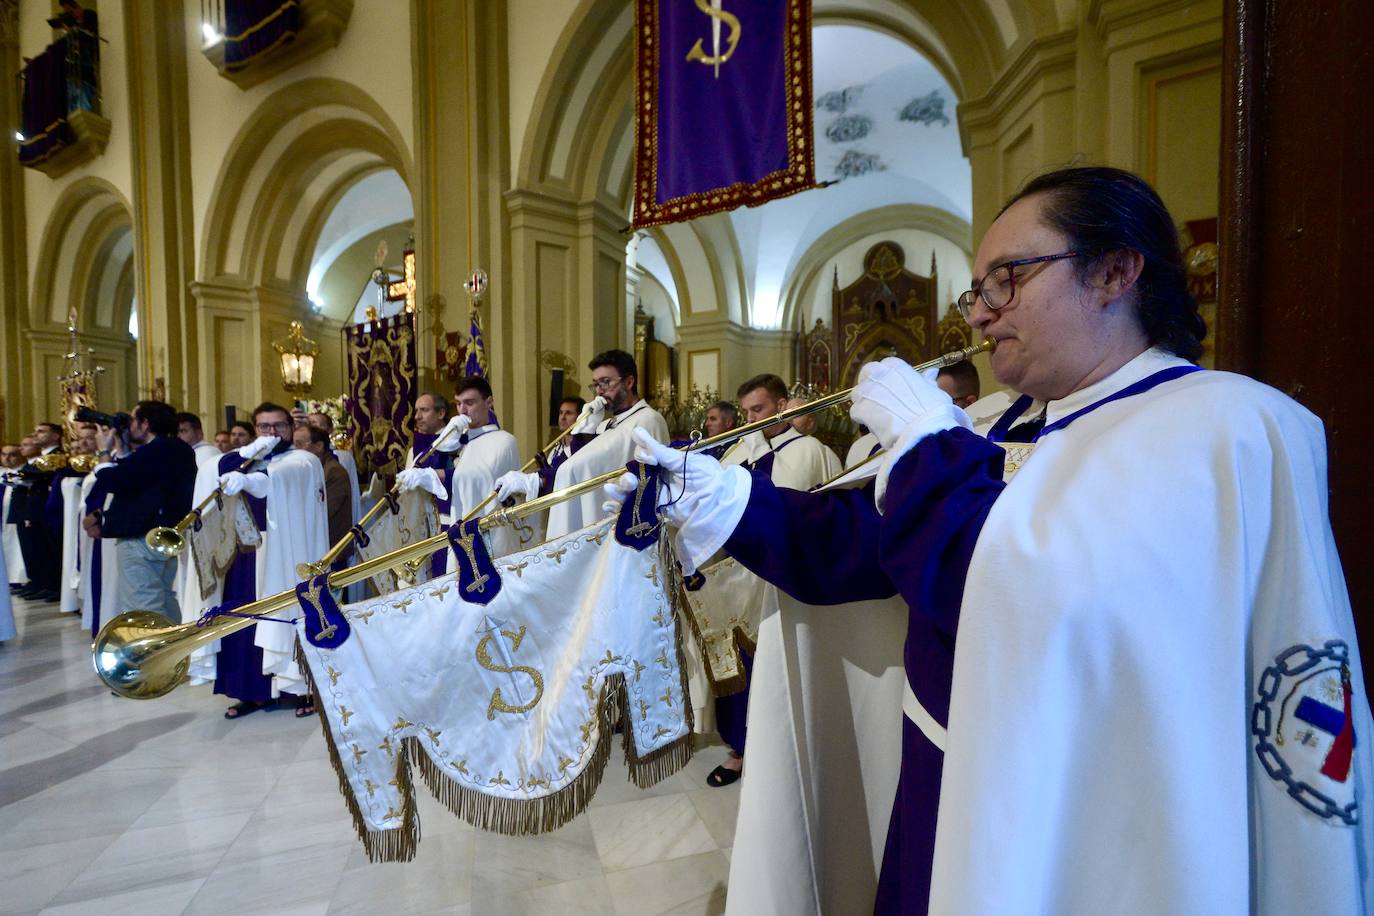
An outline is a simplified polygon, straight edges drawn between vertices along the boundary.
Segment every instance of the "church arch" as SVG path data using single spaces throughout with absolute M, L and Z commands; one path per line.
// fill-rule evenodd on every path
M 98 398 L 103 405 L 124 408 L 135 398 L 137 359 L 134 341 L 129 334 L 130 314 L 135 305 L 136 258 L 131 207 L 117 188 L 106 180 L 88 176 L 69 184 L 58 199 L 42 233 L 30 295 L 28 339 L 33 355 L 34 389 L 40 393 L 41 413 L 55 416 L 56 392 L 51 380 L 62 371 L 70 344 L 67 327 L 69 313 L 74 312 L 81 344 L 94 350 L 93 360 L 105 370 L 98 378 Z
M 361 88 L 341 80 L 320 78 L 292 83 L 265 99 L 236 135 L 218 177 L 205 218 L 200 273 L 202 277 L 230 279 L 247 286 L 267 285 L 299 292 L 304 291 L 316 238 L 332 207 L 349 187 L 381 168 L 396 170 L 408 188 L 413 187 L 414 166 L 401 134 L 383 108 Z

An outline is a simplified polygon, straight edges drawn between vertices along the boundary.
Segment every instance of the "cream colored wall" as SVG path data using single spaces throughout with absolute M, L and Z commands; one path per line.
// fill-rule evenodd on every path
M 102 115 L 113 123 L 111 135 L 104 154 L 56 179 L 32 169 L 24 169 L 24 188 L 27 217 L 27 269 L 30 279 L 30 290 L 36 289 L 35 271 L 42 253 L 41 242 L 49 217 L 63 191 L 81 178 L 94 177 L 110 183 L 127 201 L 132 201 L 132 159 L 130 133 L 127 129 L 129 107 L 122 4 L 106 1 L 99 10 L 100 30 L 110 43 L 102 43 L 100 66 Z M 21 54 L 33 57 L 52 41 L 53 31 L 45 22 L 53 14 L 48 3 L 27 0 L 20 7 Z
M 220 75 L 203 54 L 199 3 L 188 3 L 186 10 L 187 67 L 192 149 L 192 185 L 196 251 L 199 259 L 206 229 L 205 224 L 219 172 L 237 134 L 266 98 L 283 87 L 312 78 L 331 78 L 353 83 L 369 95 L 387 111 L 412 155 L 414 148 L 411 24 L 408 4 L 386 0 L 355 0 L 351 17 L 337 47 L 324 52 L 244 91 Z
M 512 175 L 517 172 L 527 126 L 533 111 L 538 90 L 564 30 L 579 6 L 580 0 L 506 0 L 509 111 L 510 115 L 510 168 Z

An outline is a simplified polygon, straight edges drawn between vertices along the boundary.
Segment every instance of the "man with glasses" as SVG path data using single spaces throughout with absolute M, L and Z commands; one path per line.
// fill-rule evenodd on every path
M 230 611 L 263 596 L 295 587 L 295 565 L 319 560 L 329 547 L 324 473 L 320 462 L 310 453 L 291 448 L 294 423 L 287 408 L 267 401 L 253 410 L 252 423 L 258 437 L 247 446 L 225 453 L 218 462 L 206 462 L 197 478 L 194 500 L 199 503 L 219 485 L 226 499 L 224 507 L 208 511 L 235 511 L 231 499 L 242 498 L 263 539 L 258 549 L 238 554 L 220 581 L 212 584 L 210 597 L 183 608 L 183 621 L 192 622 L 211 606 Z M 214 692 L 236 700 L 223 715 L 233 720 L 263 708 L 296 707 L 307 689 L 295 661 L 295 628 L 286 623 L 266 621 L 220 639 L 218 650 L 199 650 L 191 659 L 191 675 L 194 682 L 214 681 Z M 194 596 L 201 595 L 199 575 L 191 575 Z M 248 467 L 240 469 L 246 459 L 255 459 Z
M 1206 329 L 1188 287 L 1174 220 L 1146 182 L 1121 170 L 1084 166 L 1037 177 L 1005 207 L 982 240 L 960 308 L 975 328 L 998 342 L 990 362 L 997 380 L 1023 394 L 983 438 L 940 388 L 896 358 L 863 369 L 850 414 L 875 432 L 886 453 L 872 489 L 805 495 L 776 488 L 763 477 L 640 444 L 670 480 L 661 491 L 685 569 L 721 548 L 798 600 L 828 605 L 900 594 L 909 609 L 901 767 L 875 906 L 877 912 L 1367 912 L 1374 903 L 1374 820 L 1363 810 L 1374 774 L 1371 721 L 1350 606 L 1327 515 L 1324 435 L 1320 421 L 1282 393 L 1252 380 L 1195 366 Z M 758 876 L 770 853 L 750 825 L 779 815 L 754 803 L 746 780 L 732 861 L 731 904 L 744 911 L 780 884 Z M 1014 477 L 1001 445 L 1019 442 Z
M 588 363 L 592 380 L 587 389 L 596 396 L 586 404 L 570 435 L 572 456 L 544 479 L 537 473 L 508 472 L 497 481 L 498 499 L 502 501 L 517 495 L 532 498 L 542 491 L 558 490 L 603 474 L 626 464 L 633 455 L 634 447 L 630 432 L 642 426 L 658 443 L 668 442 L 668 426 L 662 415 L 641 398 L 637 389 L 637 366 L 632 355 L 622 350 L 612 349 L 599 354 Z M 548 511 L 547 539 L 559 537 L 593 522 L 600 517 L 602 497 L 598 492 L 557 504 Z

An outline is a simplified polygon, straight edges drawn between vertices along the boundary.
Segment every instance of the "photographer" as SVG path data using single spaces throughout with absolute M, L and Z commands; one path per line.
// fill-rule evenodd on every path
M 94 536 L 117 539 L 116 552 L 120 574 L 117 601 L 120 610 L 142 609 L 160 613 L 176 621 L 181 617 L 172 592 L 176 561 L 158 555 L 144 543 L 145 534 L 156 526 L 172 526 L 190 510 L 197 467 L 193 449 L 177 437 L 177 416 L 171 405 L 158 401 L 140 401 L 133 409 L 122 434 L 114 425 L 99 426 L 97 455 L 103 462 L 95 468 L 96 482 L 88 505 L 100 505 L 107 493 L 113 497 L 107 510 L 87 517 L 87 528 Z M 122 415 L 101 418 L 105 423 L 122 421 Z M 118 451 L 122 456 L 112 463 Z

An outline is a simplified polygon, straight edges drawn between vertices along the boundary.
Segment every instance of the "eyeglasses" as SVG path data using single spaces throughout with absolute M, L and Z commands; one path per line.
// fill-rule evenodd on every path
M 1006 262 L 991 269 L 973 288 L 962 293 L 955 302 L 965 321 L 969 320 L 976 298 L 980 297 L 990 310 L 998 310 L 1006 306 L 1014 298 L 1016 290 L 1016 268 L 1034 264 L 1079 257 L 1082 253 L 1072 251 L 1062 253 L 1014 260 Z
M 595 379 L 587 387 L 589 391 L 596 392 L 601 390 L 610 388 L 622 380 L 622 377 L 611 378 Z
M 281 431 L 290 431 L 293 427 L 292 421 L 285 421 L 276 423 L 260 422 L 256 424 L 256 429 L 258 433 L 266 435 Z

